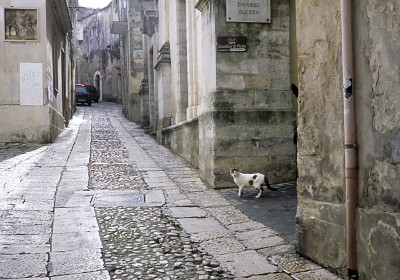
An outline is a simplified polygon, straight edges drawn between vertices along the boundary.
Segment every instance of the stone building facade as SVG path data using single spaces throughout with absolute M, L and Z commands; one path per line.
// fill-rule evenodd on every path
M 140 9 L 141 6 L 140 1 L 134 0 L 112 0 L 113 13 L 111 27 L 111 32 L 120 36 L 121 75 L 121 86 L 120 90 L 122 97 L 123 112 L 129 120 L 137 122 L 142 122 L 141 102 L 141 97 L 140 93 L 141 89 L 141 85 L 144 78 L 143 42 L 140 28 L 141 24 Z
M 5 0 L 0 2 L 0 62 L 0 142 L 49 142 L 55 139 L 68 123 L 72 115 L 74 99 L 73 88 L 73 64 L 70 45 L 72 27 L 66 1 L 40 0 L 23 1 L 19 0 Z
M 295 107 L 291 90 L 289 43 L 289 1 L 260 1 L 264 3 L 271 3 L 269 20 L 254 20 L 250 22 L 227 21 L 226 8 L 232 6 L 232 1 L 194 1 L 172 0 L 170 1 L 142 1 L 142 30 L 144 34 L 145 76 L 141 94 L 143 122 L 148 125 L 150 132 L 154 132 L 160 142 L 199 168 L 201 176 L 211 187 L 218 188 L 232 186 L 232 180 L 229 174 L 229 168 L 239 168 L 244 172 L 265 172 L 273 183 L 296 180 L 296 147 L 293 140 L 294 130 L 296 124 Z M 257 12 L 265 12 L 257 8 Z
M 345 159 L 344 118 L 350 113 L 344 109 L 344 99 L 342 64 L 342 9 L 340 1 L 297 1 L 291 0 L 253 1 L 259 3 L 271 3 L 268 22 L 238 22 L 229 18 L 232 11 L 229 3 L 243 4 L 249 1 L 199 0 L 141 0 L 141 19 L 135 18 L 134 24 L 140 24 L 143 35 L 144 77 L 139 91 L 140 121 L 163 144 L 198 168 L 203 179 L 213 188 L 233 186 L 227 170 L 235 166 L 246 172 L 258 171 L 267 173 L 273 182 L 293 180 L 298 176 L 297 249 L 301 254 L 340 274 L 349 274 L 349 260 L 355 261 L 360 279 L 397 279 L 399 272 L 400 239 L 399 146 L 400 141 L 399 112 L 399 58 L 397 54 L 400 30 L 398 1 L 352 1 L 353 38 L 355 71 L 351 86 L 355 104 L 357 144 L 357 162 L 358 174 L 353 177 L 358 181 L 354 228 L 356 250 L 353 257 L 347 252 L 346 213 L 346 179 Z M 298 85 L 298 99 L 291 92 L 291 84 Z M 138 109 L 136 104 L 125 107 L 125 114 Z M 292 133 L 297 125 L 297 134 Z M 294 135 L 298 140 L 295 146 Z
M 400 2 L 395 0 L 386 1 L 352 1 L 354 81 L 352 85 L 356 119 L 358 182 L 358 196 L 355 214 L 356 259 L 357 269 L 362 279 L 398 279 L 400 274 L 400 184 L 400 76 L 399 71 L 400 59 L 398 55 L 400 36 Z M 349 113 L 343 109 L 341 6 L 340 1 L 296 1 L 298 63 L 299 67 L 298 156 L 299 177 L 298 182 L 298 202 L 297 225 L 298 251 L 325 266 L 345 274 L 348 258 L 346 251 L 346 200 L 344 158 L 344 115 Z
M 96 86 L 100 94 L 100 100 L 122 103 L 122 80 L 121 73 L 120 50 L 121 43 L 118 35 L 112 34 L 110 28 L 113 17 L 112 2 L 109 5 L 101 9 L 95 9 L 80 7 L 76 5 L 71 8 L 74 16 L 74 38 L 76 69 L 76 79 L 78 84 L 87 84 Z

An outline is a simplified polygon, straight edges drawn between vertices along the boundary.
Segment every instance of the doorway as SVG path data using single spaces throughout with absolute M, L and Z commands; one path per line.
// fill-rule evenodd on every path
M 94 85 L 98 91 L 100 96 L 99 97 L 99 101 L 102 101 L 103 92 L 102 85 L 102 76 L 100 72 L 98 71 L 97 70 L 94 76 Z

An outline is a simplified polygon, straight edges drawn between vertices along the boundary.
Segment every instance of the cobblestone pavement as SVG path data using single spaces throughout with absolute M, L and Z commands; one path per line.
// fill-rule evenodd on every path
M 240 201 L 236 197 L 237 189 L 218 191 L 207 188 L 199 178 L 198 171 L 163 147 L 158 145 L 135 124 L 126 120 L 121 114 L 121 106 L 110 103 L 97 103 L 90 107 L 79 107 L 70 125 L 52 145 L 12 144 L 0 144 L 0 279 L 33 279 L 37 280 L 96 279 L 246 279 L 254 280 L 319 279 L 341 279 L 295 253 L 292 221 L 296 204 L 293 194 L 295 188 L 294 184 L 279 185 L 279 191 L 273 194 L 268 193 L 255 203 L 250 189 Z M 276 213 L 279 212 L 286 222 L 280 223 Z

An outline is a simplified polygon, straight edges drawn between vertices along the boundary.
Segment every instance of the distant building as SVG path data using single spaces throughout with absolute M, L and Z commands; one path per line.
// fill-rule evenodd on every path
M 38 0 L 36 1 L 0 1 L 0 8 L 0 59 L 0 142 L 49 142 L 55 139 L 60 132 L 64 129 L 72 115 L 74 97 L 73 92 L 73 63 L 70 46 L 72 27 L 66 1 L 54 0 Z
M 112 5 L 110 1 L 109 5 L 101 9 L 94 9 L 76 6 L 70 8 L 74 17 L 74 54 L 76 62 L 76 82 L 80 84 L 88 84 L 96 86 L 100 94 L 100 100 L 113 101 L 118 103 L 122 103 L 122 86 L 120 62 L 120 43 L 119 36 L 111 33 L 110 29 L 112 18 Z
M 113 0 L 112 5 L 113 13 L 111 27 L 111 33 L 119 35 L 120 41 L 121 65 L 121 76 L 122 85 L 120 89 L 122 96 L 123 111 L 126 117 L 132 121 L 139 122 L 143 122 L 142 102 L 144 97 L 141 94 L 141 85 L 144 75 L 144 67 L 143 44 L 142 33 L 140 29 L 141 17 L 141 5 L 140 1 L 134 0 Z

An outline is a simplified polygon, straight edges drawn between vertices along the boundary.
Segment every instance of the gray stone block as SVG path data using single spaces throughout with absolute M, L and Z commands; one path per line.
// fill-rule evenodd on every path
M 83 273 L 104 270 L 102 258 L 101 251 L 96 249 L 95 250 L 81 249 L 80 250 L 64 252 L 54 252 L 50 253 L 50 263 L 51 271 L 50 275 L 54 276 L 67 275 L 72 273 L 70 272 L 79 273 Z
M 260 275 L 279 272 L 277 266 L 272 265 L 268 262 L 266 258 L 262 256 L 253 250 L 249 251 L 244 251 L 239 253 L 220 255 L 216 255 L 217 260 L 219 260 L 222 266 L 231 271 L 238 277 L 248 277 L 256 275 Z
M 47 272 L 46 269 L 48 255 L 44 253 L 40 254 L 28 254 L 6 255 L 0 255 L 0 279 L 13 279 L 33 277 L 41 277 L 45 276 Z
M 176 218 L 181 218 L 200 217 L 204 217 L 208 214 L 202 209 L 197 207 L 170 207 L 169 210 L 172 216 Z
M 178 221 L 186 232 L 190 233 L 209 232 L 222 231 L 226 229 L 215 219 L 213 218 L 180 218 L 182 219 L 178 219 Z

